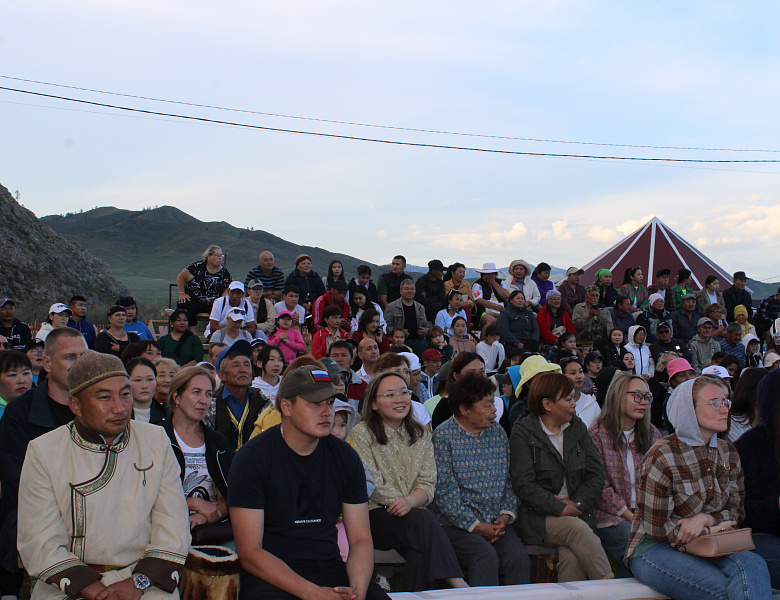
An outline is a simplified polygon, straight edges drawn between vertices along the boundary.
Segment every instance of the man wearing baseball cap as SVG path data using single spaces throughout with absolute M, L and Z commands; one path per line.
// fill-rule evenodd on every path
M 697 329 L 699 334 L 689 341 L 689 347 L 692 357 L 691 364 L 697 375 L 701 373 L 702 369 L 710 365 L 713 354 L 721 351 L 720 344 L 712 339 L 713 325 L 712 321 L 708 317 L 704 317 L 698 320 Z
M 585 302 L 585 287 L 580 284 L 580 278 L 584 271 L 577 267 L 570 267 L 566 273 L 566 279 L 562 281 L 558 288 L 561 293 L 562 300 L 561 305 L 563 309 L 567 312 L 571 318 L 573 310 L 576 305 Z
M 223 296 L 214 300 L 209 319 L 209 324 L 205 332 L 207 338 L 220 329 L 225 328 L 228 324 L 227 319 L 228 313 L 237 308 L 238 309 L 244 311 L 244 321 L 241 328 L 246 329 L 254 338 L 256 331 L 256 324 L 254 312 L 250 301 L 245 297 L 245 291 L 244 284 L 239 281 L 235 280 L 230 283 L 227 296 Z
M 305 366 L 285 374 L 277 394 L 277 407 L 281 414 L 281 423 L 253 438 L 237 453 L 230 470 L 228 500 L 238 556 L 242 559 L 241 596 L 245 599 L 291 596 L 296 598 L 329 597 L 345 600 L 384 599 L 389 597 L 371 580 L 373 569 L 373 547 L 368 518 L 366 479 L 361 461 L 350 445 L 330 434 L 333 424 L 335 398 L 346 401 L 346 396 L 335 391 L 328 372 L 315 366 Z M 342 515 L 349 543 L 349 553 L 346 563 L 341 560 L 337 539 L 336 523 Z
M 0 298 L 0 335 L 6 338 L 12 349 L 23 351 L 27 342 L 32 339 L 32 334 L 28 325 L 15 318 L 15 302 L 9 297 Z

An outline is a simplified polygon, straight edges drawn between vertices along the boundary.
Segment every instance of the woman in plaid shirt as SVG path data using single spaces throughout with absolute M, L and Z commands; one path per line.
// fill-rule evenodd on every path
M 626 553 L 628 563 L 637 579 L 652 588 L 677 600 L 768 600 L 772 595 L 769 575 L 765 561 L 755 553 L 742 551 L 721 558 L 705 558 L 678 551 L 676 546 L 685 544 L 703 534 L 738 525 L 744 517 L 744 478 L 738 454 L 732 443 L 717 438 L 717 434 L 727 430 L 730 401 L 726 399 L 727 389 L 718 377 L 704 376 L 685 382 L 676 388 L 669 401 L 667 411 L 675 432 L 656 443 L 647 454 L 641 469 L 636 512 Z

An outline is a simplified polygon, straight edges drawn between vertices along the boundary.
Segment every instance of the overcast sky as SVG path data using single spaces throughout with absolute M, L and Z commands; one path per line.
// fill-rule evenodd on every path
M 440 1 L 387 3 L 347 1 L 310 2 L 88 1 L 0 0 L 0 75 L 153 98 L 317 119 L 494 136 L 612 144 L 780 151 L 777 111 L 780 102 L 779 15 L 773 3 L 695 2 Z M 0 90 L 0 180 L 39 216 L 109 205 L 129 209 L 169 204 L 205 221 L 221 220 L 385 264 L 398 252 L 417 265 L 434 258 L 476 266 L 491 260 L 505 267 L 514 257 L 564 267 L 584 264 L 655 215 L 730 272 L 741 268 L 757 280 L 779 275 L 780 164 L 673 164 L 523 156 L 371 143 L 185 122 Z M 0 78 L 1 86 L 137 108 L 270 127 L 401 141 L 542 153 L 702 159 L 780 159 L 779 153 L 660 149 L 527 141 L 415 132 L 223 111 L 93 93 Z

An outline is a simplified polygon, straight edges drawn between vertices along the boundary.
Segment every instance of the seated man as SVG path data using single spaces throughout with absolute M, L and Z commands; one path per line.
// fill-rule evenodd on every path
M 365 338 L 358 343 L 358 358 L 362 361 L 362 366 L 357 372 L 358 377 L 367 384 L 374 375 L 374 369 L 380 355 L 379 348 L 375 340 L 369 338 Z
M 240 596 L 242 600 L 293 598 L 328 598 L 339 600 L 388 599 L 387 595 L 371 580 L 374 565 L 372 540 L 369 526 L 365 472 L 357 453 L 345 442 L 331 435 L 334 417 L 334 398 L 346 399 L 335 391 L 328 372 L 313 366 L 305 366 L 288 373 L 280 384 L 276 402 L 283 422 L 251 439 L 234 460 L 229 477 L 228 498 L 237 551 L 242 563 Z M 346 564 L 342 561 L 337 541 L 336 523 L 342 518 L 350 547 Z
M 97 327 L 86 319 L 87 307 L 87 302 L 85 297 L 80 295 L 75 295 L 70 300 L 68 306 L 72 314 L 68 318 L 67 326 L 76 329 L 84 335 L 87 344 L 90 349 L 94 349 L 97 335 Z
M 244 329 L 245 318 L 245 311 L 238 308 L 231 308 L 226 315 L 226 326 L 219 329 L 211 335 L 210 342 L 214 344 L 223 343 L 229 346 L 233 345 L 237 340 L 244 340 L 251 344 L 254 339 L 250 333 Z
M 0 298 L 0 336 L 3 336 L 12 349 L 23 351 L 26 343 L 32 339 L 32 334 L 28 325 L 15 318 L 15 302 L 10 298 Z
M 275 259 L 273 254 L 269 251 L 263 251 L 259 256 L 259 262 L 258 266 L 250 270 L 247 275 L 245 281 L 246 288 L 250 289 L 249 282 L 253 280 L 259 281 L 263 287 L 263 297 L 274 303 L 280 301 L 285 285 L 285 279 L 284 274 L 279 268 L 275 266 Z
M 410 278 L 401 281 L 400 286 L 401 298 L 389 303 L 384 310 L 384 315 L 387 322 L 388 332 L 397 327 L 406 330 L 406 344 L 414 350 L 421 353 L 425 349 L 427 332 L 431 324 L 426 320 L 424 307 L 414 300 L 416 290 L 414 281 Z
M 696 302 L 696 296 L 692 294 L 684 294 L 681 299 L 681 309 L 672 313 L 672 324 L 674 337 L 682 340 L 686 343 L 690 342 L 692 338 L 696 336 L 697 332 L 697 326 L 700 316 L 695 312 Z
M 397 301 L 400 297 L 400 286 L 401 282 L 408 279 L 410 280 L 411 276 L 404 272 L 406 265 L 406 261 L 405 257 L 401 255 L 397 255 L 392 259 L 390 271 L 380 275 L 377 283 L 378 303 L 383 310 L 392 302 Z
M 434 322 L 437 314 L 441 309 L 446 308 L 447 302 L 444 286 L 443 275 L 445 268 L 442 262 L 438 258 L 428 262 L 429 272 L 419 277 L 416 283 L 416 290 L 415 300 L 419 303 L 424 306 L 427 320 Z
M 210 314 L 209 321 L 205 334 L 207 338 L 219 330 L 226 327 L 228 323 L 227 317 L 230 312 L 237 308 L 244 312 L 245 316 L 242 328 L 247 330 L 251 334 L 251 338 L 254 338 L 256 331 L 256 323 L 253 309 L 249 301 L 245 296 L 244 285 L 239 281 L 234 281 L 229 284 L 227 296 L 223 296 L 214 301 Z
M 233 450 L 239 450 L 250 438 L 254 424 L 260 412 L 270 404 L 269 400 L 263 396 L 259 389 L 251 388 L 252 376 L 252 368 L 251 364 L 252 350 L 251 344 L 244 340 L 239 340 L 220 352 L 215 365 L 221 383 L 214 395 L 209 409 L 204 419 L 206 424 L 220 433 L 229 441 Z
M 598 286 L 593 285 L 586 288 L 586 298 L 585 302 L 575 305 L 573 312 L 572 321 L 578 336 L 584 331 L 588 331 L 592 333 L 594 337 L 594 347 L 601 347 L 607 343 L 607 334 L 614 328 L 609 309 L 599 304 L 600 296 L 600 290 Z
M 187 506 L 182 491 L 179 468 L 163 428 L 136 421 L 130 422 L 133 404 L 129 378 L 120 360 L 113 355 L 88 351 L 74 362 L 67 376 L 69 392 L 68 406 L 75 416 L 75 421 L 41 436 L 29 443 L 20 478 L 18 524 L 18 550 L 25 568 L 36 580 L 31 599 L 63 600 L 67 598 L 138 599 L 143 594 L 153 599 L 178 598 L 177 586 L 190 544 Z
M 712 322 L 708 317 L 704 317 L 698 320 L 698 335 L 689 341 L 689 347 L 692 359 L 690 363 L 697 375 L 701 374 L 702 369 L 710 365 L 714 354 L 721 351 L 720 344 L 712 338 L 713 328 Z
M 330 289 L 324 294 L 315 300 L 312 309 L 312 331 L 317 332 L 325 327 L 324 318 L 324 310 L 332 305 L 340 309 L 341 319 L 340 327 L 346 331 L 350 331 L 350 309 L 349 305 L 346 301 L 348 290 L 348 286 L 346 282 L 342 280 L 334 280 L 331 285 Z
M 614 328 L 620 329 L 627 338 L 629 328 L 636 325 L 634 314 L 632 312 L 631 300 L 626 296 L 621 296 L 615 301 L 615 305 L 609 309 L 610 315 Z
M 671 352 L 677 353 L 678 357 L 684 358 L 689 361 L 691 360 L 691 355 L 687 344 L 680 339 L 672 337 L 672 330 L 667 322 L 663 321 L 658 324 L 656 331 L 658 339 L 650 345 L 651 356 L 655 364 L 657 364 L 662 355 Z

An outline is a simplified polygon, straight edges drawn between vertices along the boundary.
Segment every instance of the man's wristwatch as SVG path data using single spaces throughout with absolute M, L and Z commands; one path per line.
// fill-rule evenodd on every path
M 133 583 L 135 588 L 140 590 L 143 592 L 152 585 L 148 577 L 143 574 L 137 573 L 132 576 Z

